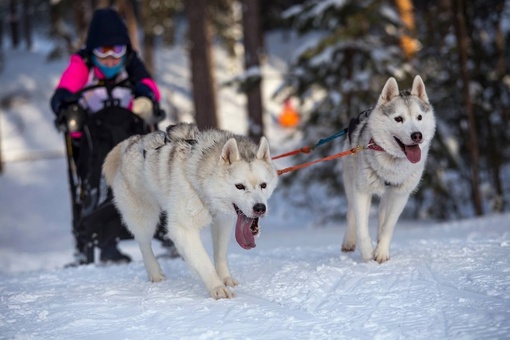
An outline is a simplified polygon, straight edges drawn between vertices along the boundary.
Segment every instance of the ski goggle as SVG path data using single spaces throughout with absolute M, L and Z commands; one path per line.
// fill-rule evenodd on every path
M 99 58 L 105 58 L 109 56 L 111 56 L 115 58 L 121 58 L 125 54 L 127 49 L 126 45 L 117 45 L 113 46 L 104 46 L 98 47 L 93 49 L 93 54 Z

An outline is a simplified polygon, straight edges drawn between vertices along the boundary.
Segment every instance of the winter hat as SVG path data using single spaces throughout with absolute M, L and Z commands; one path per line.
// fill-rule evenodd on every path
M 104 9 L 99 9 L 94 12 L 89 28 L 86 41 L 86 51 L 90 54 L 94 48 L 102 46 L 127 45 L 130 50 L 131 44 L 126 25 L 124 23 L 118 12 L 110 8 L 106 8 Z

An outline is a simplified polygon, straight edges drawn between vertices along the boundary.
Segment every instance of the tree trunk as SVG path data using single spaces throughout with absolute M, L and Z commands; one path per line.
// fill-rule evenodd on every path
M 154 54 L 154 50 L 155 38 L 154 34 L 149 33 L 149 34 L 145 33 L 144 35 L 143 42 L 143 59 L 147 69 L 149 73 L 153 76 L 155 75 Z
M 91 15 L 93 11 L 90 1 L 82 1 L 74 5 L 73 13 L 74 15 L 74 20 L 78 37 L 77 42 L 76 40 L 75 46 L 76 50 L 80 49 L 84 45 L 88 29 L 91 19 Z
M 154 50 L 155 36 L 152 27 L 151 18 L 153 14 L 150 1 L 146 1 L 141 3 L 141 19 L 143 31 L 143 52 L 142 50 L 143 59 L 148 71 L 153 75 L 155 75 L 154 58 Z
M 465 107 L 468 120 L 468 124 L 472 167 L 471 168 L 472 196 L 474 208 L 476 215 L 483 215 L 482 199 L 480 191 L 479 168 L 479 158 L 478 139 L 476 129 L 476 123 L 473 104 L 470 95 L 470 84 L 469 71 L 467 67 L 468 59 L 468 38 L 466 32 L 464 12 L 463 6 L 464 0 L 453 0 L 452 4 L 453 18 L 458 45 L 458 53 L 460 72 L 460 76 L 463 86 L 463 96 L 465 99 Z
M 31 50 L 33 46 L 32 31 L 31 19 L 32 13 L 32 5 L 30 0 L 23 0 L 23 18 L 24 34 L 27 50 Z
M 133 1 L 127 0 L 117 0 L 117 6 L 119 10 L 119 14 L 124 18 L 127 26 L 128 32 L 133 49 L 140 52 L 140 44 L 138 36 L 138 26 L 136 16 L 135 14 Z M 149 1 L 142 1 L 145 2 L 151 2 Z
M 3 53 L 4 32 L 4 16 L 0 15 L 0 51 Z M 2 0 L 0 0 L 0 12 L 4 12 L 4 1 Z M 1 72 L 1 67 L 0 70 Z
M 499 19 L 495 28 L 496 32 L 496 42 L 497 60 L 496 67 L 498 79 L 503 79 L 507 73 L 508 67 L 505 61 L 506 57 L 505 40 L 505 35 L 502 29 L 503 21 L 507 19 L 503 14 L 502 16 L 504 4 L 502 3 L 495 8 L 499 14 Z M 506 202 L 505 201 L 504 189 L 502 181 L 502 169 L 504 165 L 504 157 L 500 156 L 503 154 L 501 146 L 499 147 L 497 152 L 491 152 L 494 171 L 493 172 L 495 187 L 499 202 L 495 203 L 499 206 L 494 207 L 496 211 L 504 211 Z M 509 122 L 509 117 L 508 106 L 503 104 L 503 100 L 499 100 L 498 109 L 501 115 L 502 122 Z M 502 95 L 500 91 L 500 99 Z
M 19 27 L 19 17 L 17 11 L 17 1 L 13 0 L 9 0 L 9 20 L 11 36 L 11 40 L 13 49 L 16 49 L 19 45 L 20 40 Z
M 213 128 L 217 128 L 216 106 L 216 102 L 213 76 L 211 72 L 212 59 L 209 35 L 209 26 L 206 13 L 207 0 L 184 0 L 185 10 L 188 24 L 189 44 L 189 49 L 191 65 L 194 105 L 196 114 L 195 119 L 199 129 Z
M 260 17 L 260 7 L 259 0 L 242 0 L 243 24 L 245 63 L 245 70 L 257 70 L 259 74 L 252 84 L 247 89 L 247 101 L 249 121 L 248 128 L 248 135 L 257 142 L 264 133 L 263 114 L 263 107 L 261 91 L 260 56 L 262 52 Z
M 1 118 L 0 121 L 0 176 L 3 172 L 3 166 L 2 153 L 1 136 Z
M 395 0 L 395 4 L 399 13 L 402 22 L 404 26 L 405 30 L 400 37 L 400 41 L 401 47 L 407 60 L 409 60 L 416 54 L 417 50 L 417 44 L 414 38 L 415 34 L 415 23 L 413 11 L 413 7 L 412 0 Z
M 51 37 L 58 41 L 61 39 L 64 40 L 67 52 L 71 53 L 75 52 L 73 45 L 72 37 L 70 33 L 66 28 L 66 26 L 63 21 L 62 4 L 61 2 L 50 2 L 50 33 Z M 58 42 L 56 48 L 52 51 L 48 57 L 49 59 L 61 57 L 62 52 Z
M 106 8 L 110 7 L 110 0 L 97 0 L 95 8 L 98 9 Z

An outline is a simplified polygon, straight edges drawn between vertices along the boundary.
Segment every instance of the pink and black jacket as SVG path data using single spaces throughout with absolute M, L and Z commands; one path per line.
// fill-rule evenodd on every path
M 117 12 L 111 9 L 101 9 L 95 11 L 88 32 L 85 48 L 71 56 L 69 65 L 63 73 L 51 101 L 52 109 L 56 115 L 69 104 L 81 99 L 88 108 L 93 112 L 99 109 L 98 105 L 101 101 L 101 97 L 105 95 L 106 91 L 101 95 L 101 88 L 90 94 L 88 98 L 76 98 L 75 93 L 88 85 L 96 84 L 102 81 L 118 82 L 127 78 L 134 87 L 134 97 L 144 96 L 159 101 L 160 95 L 157 86 L 137 54 L 132 48 L 126 26 Z M 124 65 L 124 70 L 111 79 L 107 79 L 92 62 L 92 52 L 94 48 L 101 46 L 113 46 L 115 45 L 127 45 L 127 50 Z M 130 108 L 133 95 L 120 88 L 113 92 L 114 97 L 119 98 L 122 106 Z

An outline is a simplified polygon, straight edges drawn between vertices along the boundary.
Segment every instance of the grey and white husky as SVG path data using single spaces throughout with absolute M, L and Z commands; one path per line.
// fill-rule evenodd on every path
M 114 195 L 114 201 L 122 216 L 124 222 L 138 243 L 149 278 L 153 282 L 162 281 L 164 275 L 151 247 L 151 242 L 162 211 L 166 211 L 168 219 L 168 236 L 173 240 L 178 251 L 191 268 L 198 273 L 212 298 L 230 298 L 234 296 L 228 286 L 235 287 L 239 282 L 231 276 L 227 259 L 227 246 L 235 221 L 235 237 L 241 248 L 248 249 L 255 247 L 255 237 L 258 233 L 258 220 L 268 213 L 268 200 L 277 184 L 277 171 L 271 160 L 269 145 L 266 138 L 262 137 L 258 146 L 246 137 L 223 130 L 213 129 L 199 132 L 194 124 L 181 123 L 168 128 L 166 134 L 160 131 L 143 136 L 134 136 L 120 143 L 108 155 L 103 166 L 104 176 Z M 200 230 L 211 224 L 215 266 L 211 261 L 201 240 Z
M 412 89 L 400 92 L 395 78 L 388 78 L 376 105 L 372 110 L 361 114 L 357 121 L 358 125 L 350 123 L 349 136 L 345 144 L 346 148 L 370 145 L 368 150 L 343 158 L 343 181 L 348 200 L 347 229 L 342 246 L 342 252 L 354 251 L 358 245 L 362 258 L 366 261 L 373 259 L 380 263 L 390 259 L 390 244 L 395 225 L 411 194 L 417 187 L 421 179 L 436 125 L 433 109 L 430 103 L 421 77 L 417 75 L 414 79 Z M 379 208 L 377 246 L 374 250 L 368 227 L 369 221 L 369 212 L 373 195 L 381 196 Z

